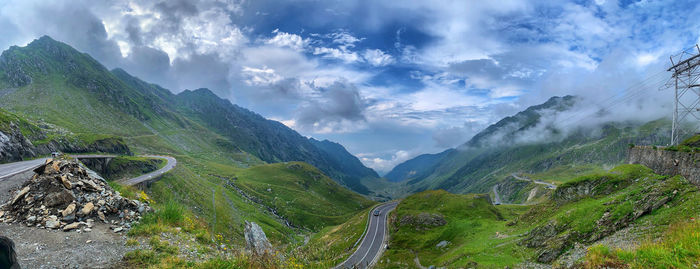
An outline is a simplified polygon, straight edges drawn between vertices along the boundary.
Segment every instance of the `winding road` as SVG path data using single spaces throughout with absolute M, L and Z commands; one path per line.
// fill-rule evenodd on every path
M 541 185 L 545 185 L 545 188 L 550 189 L 557 189 L 556 185 L 549 183 L 518 176 L 516 173 L 512 173 L 511 175 L 517 180 L 530 182 Z M 494 201 L 493 204 L 495 205 L 508 204 L 506 203 L 502 203 L 500 196 L 498 192 L 498 184 L 493 186 L 494 197 Z
M 334 268 L 368 268 L 380 255 L 385 246 L 387 235 L 387 216 L 389 212 L 396 208 L 399 202 L 390 202 L 378 206 L 372 209 L 369 213 L 370 218 L 368 227 L 360 245 L 357 249 L 348 259 Z M 381 213 L 376 217 L 373 212 L 378 209 Z
M 2 180 L 10 177 L 33 169 L 45 163 L 48 158 L 41 158 L 39 159 L 4 164 L 0 164 L 0 180 Z M 152 172 L 133 178 L 121 181 L 122 184 L 130 185 L 134 185 L 157 178 L 167 172 L 173 169 L 176 165 L 177 161 L 175 158 L 167 156 L 151 155 L 143 155 L 139 157 L 159 158 L 168 161 L 164 167 Z M 73 157 L 78 159 L 95 158 L 109 158 L 118 157 L 115 155 L 70 155 Z
M 541 181 L 531 179 L 523 177 L 518 176 L 516 173 L 512 173 L 514 174 L 511 174 L 514 178 L 518 180 L 532 182 L 536 184 L 544 185 L 549 189 L 556 189 L 556 185 L 549 183 Z

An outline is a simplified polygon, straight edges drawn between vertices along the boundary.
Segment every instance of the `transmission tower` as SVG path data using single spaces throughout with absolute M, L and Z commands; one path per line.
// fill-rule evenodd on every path
M 683 137 L 691 132 L 695 132 L 700 124 L 700 84 L 697 83 L 700 78 L 700 47 L 696 43 L 695 47 L 687 49 L 676 55 L 670 56 L 671 66 L 667 71 L 672 72 L 672 75 L 665 87 L 675 89 L 674 98 L 674 108 L 671 138 L 671 145 L 678 145 Z M 693 123 L 694 128 L 688 129 L 680 125 L 687 120 L 697 121 Z

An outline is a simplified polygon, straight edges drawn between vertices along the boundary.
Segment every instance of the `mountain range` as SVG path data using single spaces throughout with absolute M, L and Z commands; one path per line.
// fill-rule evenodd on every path
M 421 155 L 398 165 L 386 175 L 386 178 L 401 185 L 400 189 L 407 194 L 433 189 L 442 189 L 455 193 L 482 193 L 489 192 L 491 187 L 514 173 L 533 173 L 545 171 L 551 168 L 570 169 L 587 165 L 610 166 L 622 163 L 626 157 L 627 148 L 630 144 L 661 145 L 668 141 L 668 120 L 663 119 L 647 122 L 607 122 L 594 127 L 578 127 L 574 124 L 566 131 L 553 124 L 548 124 L 542 119 L 564 112 L 571 111 L 579 100 L 573 96 L 553 97 L 541 104 L 530 107 L 512 116 L 503 119 L 489 126 L 458 147 L 438 154 Z M 533 134 L 546 137 L 532 138 Z
M 311 164 L 342 185 L 363 194 L 369 194 L 369 190 L 359 180 L 378 178 L 376 171 L 366 167 L 354 156 L 346 151 L 340 144 L 307 138 L 279 122 L 268 119 L 219 97 L 207 89 L 186 90 L 176 94 L 157 85 L 146 82 L 118 68 L 110 70 L 91 57 L 47 36 L 43 36 L 24 47 L 14 46 L 0 54 L 0 107 L 39 126 L 45 135 L 34 138 L 32 142 L 52 141 L 72 137 L 113 136 L 123 140 L 133 150 L 140 153 L 156 153 L 187 154 L 193 156 L 218 155 L 244 166 L 259 163 L 301 161 Z

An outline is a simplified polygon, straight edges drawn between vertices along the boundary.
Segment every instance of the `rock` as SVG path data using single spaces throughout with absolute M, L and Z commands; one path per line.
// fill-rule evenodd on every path
M 57 205 L 66 204 L 75 200 L 75 197 L 73 193 L 68 190 L 64 189 L 61 190 L 57 192 L 49 193 L 44 199 L 44 205 L 48 207 L 53 207 Z
M 75 220 L 75 215 L 73 214 L 69 214 L 71 215 L 64 216 L 62 219 L 62 221 L 69 223 L 74 222 Z
M 121 232 L 121 231 L 125 228 L 121 227 L 118 227 L 113 230 L 116 234 L 117 233 Z
M 131 221 L 141 220 L 141 214 L 150 210 L 148 204 L 128 199 L 122 197 L 94 173 L 82 168 L 77 160 L 71 159 L 52 159 L 42 166 L 35 169 L 33 179 L 27 182 L 23 189 L 17 192 L 8 203 L 0 207 L 0 220 L 6 223 L 20 222 L 30 226 L 43 227 L 51 229 L 63 228 L 67 230 L 73 230 L 88 226 L 81 231 L 90 231 L 93 225 L 94 220 L 89 218 L 96 213 L 98 218 L 104 222 L 121 215 L 121 219 L 112 222 L 119 227 L 118 232 L 131 227 Z M 78 221 L 87 218 L 87 222 Z
M 50 215 L 44 226 L 47 228 L 52 229 L 58 228 L 61 225 L 56 216 L 52 215 Z
M 408 225 L 413 227 L 418 230 L 427 230 L 436 227 L 448 224 L 443 215 L 436 213 L 432 213 L 422 212 L 416 215 L 407 215 L 403 216 L 399 222 L 400 226 Z
M 440 242 L 435 246 L 438 248 L 443 248 L 450 244 L 450 243 L 451 242 L 447 241 L 444 240 Z
M 261 227 L 254 222 L 250 222 L 246 221 L 245 226 L 244 232 L 246 243 L 246 249 L 255 255 L 263 255 L 272 253 L 272 247 L 265 234 Z
M 76 204 L 74 203 L 72 203 L 66 207 L 61 213 L 63 217 L 65 217 L 74 213 L 76 208 Z
M 92 242 L 92 240 L 88 240 L 84 243 L 88 244 Z
M 67 179 L 66 175 L 62 175 L 60 178 L 63 185 L 68 189 L 72 189 L 72 183 Z
M 90 180 L 83 180 L 80 182 L 83 182 L 88 190 L 97 191 L 102 191 L 102 188 L 100 187 L 96 184 Z
M 30 188 L 29 186 L 26 186 L 15 196 L 11 204 L 12 205 L 13 205 L 18 201 L 25 195 L 29 192 Z
M 63 227 L 63 231 L 69 231 L 75 229 L 77 229 L 79 227 L 80 223 L 79 222 L 76 222 L 69 224 Z
M 94 206 L 92 202 L 88 202 L 82 209 L 81 212 L 80 212 L 82 216 L 86 216 L 90 214 L 94 208 Z

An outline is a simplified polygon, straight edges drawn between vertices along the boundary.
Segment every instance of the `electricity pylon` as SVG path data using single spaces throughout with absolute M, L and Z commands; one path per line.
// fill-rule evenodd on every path
M 696 44 L 693 48 L 687 49 L 676 55 L 670 57 L 671 67 L 666 71 L 673 72 L 670 80 L 666 83 L 666 87 L 674 89 L 674 108 L 671 138 L 671 145 L 678 145 L 681 139 L 690 132 L 695 132 L 700 124 L 700 84 L 697 83 L 700 78 L 700 47 Z M 690 130 L 682 128 L 681 124 L 688 120 L 697 121 L 693 123 L 695 129 Z

